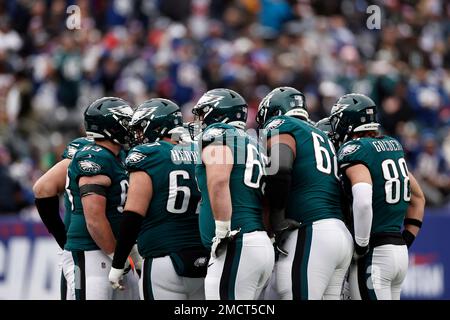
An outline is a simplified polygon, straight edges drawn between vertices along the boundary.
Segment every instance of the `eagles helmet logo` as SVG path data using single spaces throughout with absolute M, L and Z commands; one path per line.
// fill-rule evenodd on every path
M 157 107 L 151 107 L 147 108 L 143 108 L 135 111 L 135 112 L 133 115 L 130 125 L 134 125 L 143 119 L 144 119 L 151 115 L 156 111 Z
M 128 155 L 126 159 L 126 163 L 134 164 L 139 162 L 146 158 L 146 155 L 143 154 L 139 152 L 132 152 L 132 153 Z
M 345 109 L 349 106 L 349 104 L 345 104 L 335 103 L 337 104 L 333 105 L 332 110 L 331 108 L 330 114 L 333 115 L 333 114 L 341 111 Z
M 108 109 L 112 114 L 123 117 L 130 117 L 130 119 L 133 115 L 133 110 L 130 106 L 126 105 L 122 105 L 122 106 L 113 107 Z
M 212 105 L 216 106 L 223 98 L 224 100 L 224 96 L 222 96 L 211 94 L 204 94 L 200 99 L 197 104 L 200 105 L 206 105 L 204 104 Z
M 281 119 L 275 119 L 268 123 L 267 127 L 266 125 L 266 130 L 271 130 L 275 129 L 279 127 L 283 124 L 285 120 Z
M 357 151 L 360 147 L 360 145 L 353 144 L 349 144 L 351 145 L 344 146 L 342 150 L 340 151 L 339 156 L 340 159 L 344 158 L 344 157 L 353 153 Z
M 78 164 L 80 169 L 81 170 L 88 173 L 95 173 L 100 171 L 101 170 L 101 166 L 98 164 L 92 161 L 88 160 L 82 160 L 81 162 L 80 160 Z

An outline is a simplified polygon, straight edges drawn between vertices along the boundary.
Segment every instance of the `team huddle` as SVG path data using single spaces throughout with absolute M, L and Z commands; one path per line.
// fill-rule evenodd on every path
M 335 299 L 400 299 L 401 286 L 408 268 L 408 251 L 422 224 L 425 202 L 423 194 L 414 177 L 408 170 L 401 144 L 394 138 L 381 135 L 376 119 L 377 107 L 369 97 L 354 93 L 341 96 L 332 108 L 330 116 L 316 123 L 310 121 L 304 94 L 292 87 L 277 87 L 260 102 L 257 114 L 258 136 L 245 131 L 248 107 L 244 98 L 233 90 L 220 88 L 205 92 L 193 109 L 194 121 L 186 125 L 178 105 L 168 99 L 156 98 L 148 100 L 134 108 L 123 99 L 112 97 L 97 99 L 84 112 L 86 137 L 76 139 L 68 144 L 61 160 L 37 181 L 34 187 L 37 209 L 44 223 L 62 250 L 61 299 L 77 300 L 96 299 L 246 300 L 267 299 L 300 300 Z M 65 208 L 64 222 L 59 216 L 59 197 L 63 193 Z

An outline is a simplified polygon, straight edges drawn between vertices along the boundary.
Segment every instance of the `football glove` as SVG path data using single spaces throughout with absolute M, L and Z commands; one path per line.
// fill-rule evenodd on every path
M 301 225 L 300 223 L 294 220 L 290 219 L 285 219 L 272 228 L 274 229 L 275 241 L 275 247 L 278 252 L 286 256 L 288 255 L 288 251 L 283 248 L 283 247 L 288 236 L 291 230 L 292 231 L 298 229 Z
M 354 247 L 353 260 L 356 261 L 361 258 L 365 256 L 369 251 L 369 247 L 368 245 L 363 247 L 359 246 L 358 244 L 354 243 Z
M 228 230 L 226 234 L 224 236 L 220 236 L 216 235 L 212 240 L 211 253 L 213 258 L 216 258 L 225 250 L 226 246 L 229 242 L 233 241 L 240 232 L 241 228 L 240 228 L 236 230 Z
M 123 290 L 124 288 L 123 284 L 122 284 L 124 269 L 118 269 L 111 267 L 108 278 L 113 289 L 116 289 Z

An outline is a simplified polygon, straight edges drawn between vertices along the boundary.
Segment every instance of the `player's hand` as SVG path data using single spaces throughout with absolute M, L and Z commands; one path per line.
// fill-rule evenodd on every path
M 229 231 L 231 230 L 228 231 L 224 237 L 221 237 L 216 235 L 213 239 L 212 241 L 211 252 L 213 258 L 217 258 L 224 250 L 229 242 L 233 241 L 240 232 L 241 228 L 238 228 L 240 229 Z
M 290 219 L 283 219 L 279 224 L 274 227 L 275 241 L 275 247 L 279 253 L 283 254 L 283 255 L 287 256 L 289 252 L 283 248 L 283 247 L 290 232 L 291 231 L 298 229 L 301 225 L 300 223 L 294 220 Z
M 356 261 L 360 259 L 366 255 L 369 251 L 369 246 L 366 246 L 362 247 L 358 245 L 355 243 L 354 247 L 353 260 Z
M 111 269 L 109 273 L 109 280 L 111 285 L 113 289 L 116 289 L 123 290 L 124 288 L 123 284 L 122 284 L 124 269 L 118 269 L 111 267 Z

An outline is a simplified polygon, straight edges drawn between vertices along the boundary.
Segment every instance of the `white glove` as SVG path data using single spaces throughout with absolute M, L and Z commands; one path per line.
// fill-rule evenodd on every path
M 117 289 L 122 290 L 124 289 L 124 287 L 121 282 L 123 278 L 123 275 L 124 269 L 118 269 L 111 267 L 111 269 L 109 273 L 109 280 L 113 289 Z
M 240 229 L 231 231 L 231 221 L 215 221 L 216 228 L 215 231 L 215 237 L 212 239 L 211 254 L 213 258 L 217 258 L 221 253 L 226 246 L 226 244 L 234 239 L 240 231 Z

